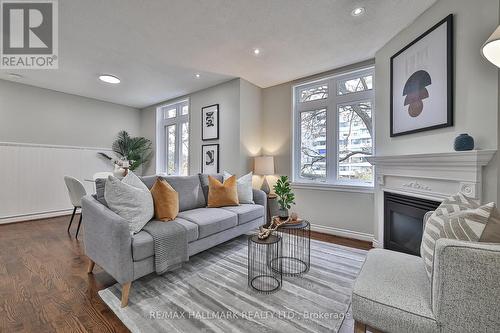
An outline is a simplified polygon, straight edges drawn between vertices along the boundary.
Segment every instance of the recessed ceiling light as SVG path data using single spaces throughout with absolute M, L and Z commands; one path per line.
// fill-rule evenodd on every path
M 121 80 L 117 77 L 113 75 L 108 74 L 104 74 L 99 76 L 99 79 L 104 82 L 113 84 L 117 84 L 121 82 Z
M 352 10 L 351 15 L 356 17 L 359 16 L 363 15 L 365 12 L 365 8 L 363 7 L 358 7 Z
M 198 73 L 196 73 L 195 76 L 196 78 L 200 78 L 201 75 Z
M 259 55 L 261 51 L 259 50 L 261 49 L 255 48 L 253 51 L 254 55 Z

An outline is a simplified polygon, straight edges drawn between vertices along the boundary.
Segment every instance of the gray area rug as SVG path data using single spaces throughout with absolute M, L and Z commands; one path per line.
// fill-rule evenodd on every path
M 128 307 L 122 309 L 120 305 L 121 287 L 117 284 L 99 292 L 100 296 L 105 302 L 132 332 L 309 332 L 338 332 L 350 306 L 352 285 L 365 259 L 366 251 L 311 240 L 311 267 L 309 272 L 301 277 L 284 277 L 282 289 L 272 294 L 265 295 L 254 292 L 247 285 L 247 236 L 242 236 L 191 257 L 190 261 L 177 270 L 160 276 L 153 274 L 133 282 L 130 294 Z

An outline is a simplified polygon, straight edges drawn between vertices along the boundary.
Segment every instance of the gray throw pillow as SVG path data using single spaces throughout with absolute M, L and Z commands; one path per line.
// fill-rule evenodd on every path
M 108 205 L 106 201 L 104 196 L 105 190 L 105 186 L 107 179 L 105 178 L 97 178 L 99 179 L 95 179 L 96 194 L 95 195 L 96 200 L 100 202 L 103 205 L 107 207 L 108 207 Z
M 146 186 L 133 172 L 130 171 L 121 181 L 117 178 L 113 176 L 109 176 L 106 182 L 104 196 L 109 208 L 118 215 L 128 222 L 131 233 L 138 233 L 144 226 L 148 222 L 154 217 L 154 206 L 152 196 L 149 190 Z

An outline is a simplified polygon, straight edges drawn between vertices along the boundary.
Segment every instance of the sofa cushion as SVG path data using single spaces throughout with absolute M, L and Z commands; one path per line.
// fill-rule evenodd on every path
M 206 201 L 202 190 L 199 175 L 193 176 L 167 176 L 163 177 L 179 195 L 179 211 L 183 211 L 206 206 Z M 148 176 L 140 178 L 150 190 L 158 177 L 158 176 Z
M 198 225 L 199 239 L 203 238 L 208 236 L 228 229 L 237 225 L 238 225 L 238 219 L 237 214 L 221 208 L 198 208 L 178 213 L 179 217 L 192 222 Z
M 144 231 L 140 231 L 140 232 L 132 236 L 132 255 L 134 261 L 138 261 L 149 257 L 154 255 L 154 244 L 152 236 L 148 232 Z M 187 232 L 187 241 L 192 242 L 198 239 L 198 225 L 196 224 L 180 218 L 176 218 L 174 221 L 180 223 L 186 228 Z
M 238 225 L 244 224 L 251 221 L 264 216 L 264 207 L 260 205 L 252 204 L 242 204 L 238 206 L 223 207 L 223 209 L 230 211 L 238 215 Z
M 424 263 L 420 257 L 382 249 L 374 249 L 369 251 L 365 262 L 359 275 L 354 284 L 352 299 L 352 311 L 354 319 L 385 332 L 439 332 L 436 320 L 432 311 L 430 282 L 427 276 Z

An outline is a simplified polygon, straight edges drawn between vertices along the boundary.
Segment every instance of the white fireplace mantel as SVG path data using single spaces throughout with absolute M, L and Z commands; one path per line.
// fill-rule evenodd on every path
M 488 164 L 495 154 L 496 150 L 473 150 L 475 151 L 435 153 L 385 156 L 370 156 L 365 159 L 375 166 L 375 235 L 374 246 L 383 246 L 383 217 L 384 211 L 383 202 L 384 192 L 390 192 L 437 201 L 441 201 L 445 198 L 458 192 L 480 201 L 482 194 L 482 168 Z

